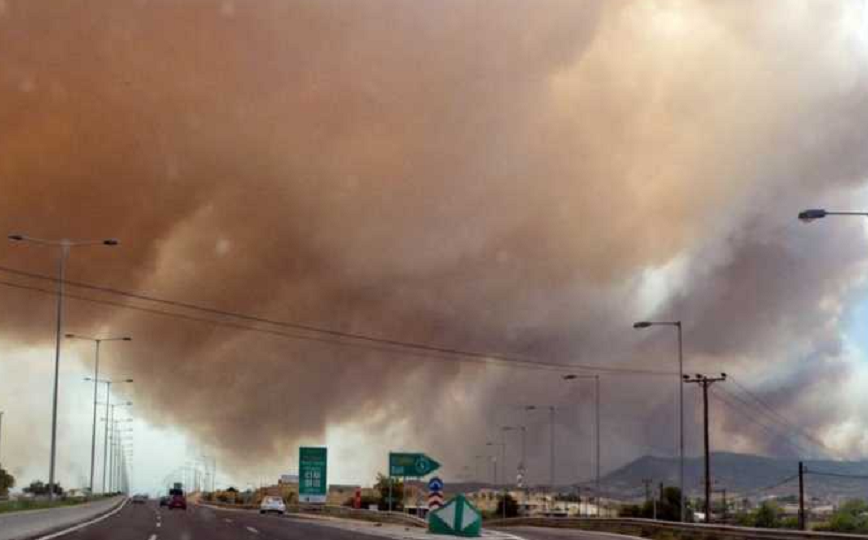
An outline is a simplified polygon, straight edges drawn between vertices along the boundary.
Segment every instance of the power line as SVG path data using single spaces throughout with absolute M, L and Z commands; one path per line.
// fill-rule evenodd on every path
M 828 472 L 814 471 L 809 469 L 805 469 L 805 474 L 809 474 L 813 475 L 822 476 L 842 478 L 851 479 L 864 480 L 868 480 L 868 475 L 858 475 L 839 473 Z
M 788 444 L 800 454 L 811 454 L 808 450 L 802 447 L 784 434 L 778 433 L 774 433 L 769 426 L 761 422 L 754 416 L 744 409 L 719 393 L 720 389 L 712 389 L 712 395 L 733 410 L 750 422 L 758 426 L 769 435 L 773 438 L 781 437 L 784 442 Z M 727 394 L 734 398 L 738 400 L 738 397 Z
M 766 491 L 770 491 L 777 488 L 782 486 L 798 478 L 798 472 L 797 474 L 790 476 L 779 481 L 771 485 L 765 487 L 754 489 L 743 494 L 740 496 L 747 498 L 758 494 Z
M 773 423 L 767 427 L 777 430 L 778 435 L 785 438 L 798 448 L 807 456 L 817 456 L 817 450 L 811 451 L 812 450 L 797 443 L 799 433 L 795 434 L 795 438 L 791 437 L 792 433 L 790 433 L 789 428 L 773 418 L 769 418 L 767 414 L 765 417 Z M 740 396 L 731 392 L 724 388 L 720 390 L 749 409 L 763 414 L 764 412 Z M 825 454 L 829 457 L 827 453 L 820 449 L 820 455 Z
M 747 388 L 731 377 L 731 380 L 738 389 L 749 397 L 781 422 L 797 433 L 803 438 L 828 452 L 830 454 L 838 456 L 837 452 L 829 447 L 824 443 L 806 431 L 801 427 L 787 418 L 777 411 L 769 404 Z
M 259 332 L 290 339 L 309 341 L 332 345 L 353 347 L 393 354 L 410 354 L 418 358 L 433 359 L 545 370 L 562 371 L 584 370 L 616 375 L 673 375 L 674 373 L 646 370 L 548 362 L 494 354 L 487 354 L 372 337 L 331 330 L 321 332 L 331 337 L 295 334 L 268 328 L 264 328 L 232 322 L 210 319 L 174 312 L 66 293 L 66 297 L 82 301 L 135 310 L 152 314 L 233 328 L 241 330 Z M 128 293 L 105 287 L 65 281 L 67 285 L 119 295 L 131 298 L 239 319 L 292 328 L 301 328 L 313 332 L 309 327 L 199 306 L 187 303 L 155 298 L 135 293 Z M 34 286 L 0 280 L 0 285 L 54 295 L 56 291 Z M 57 280 L 48 276 L 15 270 L 0 266 L 0 271 L 51 281 Z M 365 343 L 335 339 L 336 337 L 364 341 Z

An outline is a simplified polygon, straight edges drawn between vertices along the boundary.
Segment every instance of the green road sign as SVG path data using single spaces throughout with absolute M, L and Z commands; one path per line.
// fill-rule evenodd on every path
M 299 452 L 299 501 L 303 503 L 325 503 L 327 495 L 327 448 L 315 447 L 300 447 Z
M 427 475 L 440 468 L 440 464 L 426 455 L 421 453 L 389 453 L 389 466 L 390 476 L 395 477 L 422 477 Z
M 465 537 L 479 537 L 481 533 L 481 515 L 478 509 L 462 495 L 458 495 L 441 508 L 429 514 L 429 533 Z

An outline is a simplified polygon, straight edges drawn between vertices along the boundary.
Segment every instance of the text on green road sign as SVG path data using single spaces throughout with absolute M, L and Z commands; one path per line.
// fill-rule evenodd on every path
M 389 470 L 391 476 L 402 477 L 421 477 L 429 474 L 440 468 L 440 463 L 439 463 L 423 453 L 389 453 Z
M 299 502 L 324 503 L 326 499 L 328 487 L 327 482 L 327 448 L 315 447 L 300 447 L 299 452 Z

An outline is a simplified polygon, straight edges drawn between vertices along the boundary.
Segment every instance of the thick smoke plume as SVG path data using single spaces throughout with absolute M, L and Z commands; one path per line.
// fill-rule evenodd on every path
M 842 417 L 851 420 L 847 395 L 822 399 L 823 387 L 842 384 L 852 372 L 840 331 L 847 299 L 864 267 L 862 228 L 844 221 L 807 228 L 794 221 L 798 209 L 816 203 L 849 205 L 868 168 L 865 21 L 857 2 L 796 7 L 789 3 L 510 1 L 65 1 L 0 0 L 0 229 L 47 237 L 119 237 L 118 250 L 73 251 L 69 278 L 237 312 L 378 336 L 569 363 L 673 371 L 673 336 L 664 331 L 633 332 L 632 321 L 648 317 L 684 319 L 689 370 L 731 372 L 843 453 L 856 456 L 863 444 L 834 434 Z M 110 369 L 136 378 L 137 413 L 155 423 L 181 426 L 229 463 L 285 463 L 295 443 L 322 441 L 327 426 L 362 426 L 368 435 L 359 451 L 387 449 L 386 433 L 400 433 L 400 444 L 437 451 L 456 475 L 504 424 L 531 423 L 533 440 L 546 440 L 545 418 L 518 412 L 525 403 L 581 403 L 558 416 L 562 475 L 587 474 L 589 425 L 590 387 L 568 388 L 556 372 L 457 364 L 445 359 L 304 341 L 74 301 L 68 307 L 68 328 L 85 333 L 131 333 L 136 341 Z M 644 452 L 672 452 L 673 381 L 670 377 L 604 376 L 606 468 Z M 18 345 L 49 345 L 53 303 L 46 295 L 3 289 L 2 333 Z M 771 453 L 788 451 L 722 407 L 715 422 L 722 447 Z M 42 273 L 53 273 L 54 255 L 40 248 L 9 245 L 0 250 L 0 265 Z M 542 444 L 531 447 L 532 481 L 544 481 L 547 452 Z

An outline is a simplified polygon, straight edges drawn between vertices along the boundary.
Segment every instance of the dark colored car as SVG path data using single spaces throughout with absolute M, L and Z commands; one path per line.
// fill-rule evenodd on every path
M 182 490 L 172 489 L 169 494 L 168 509 L 181 509 L 186 510 L 187 506 L 186 498 Z
M 167 496 L 161 496 L 159 500 L 159 504 L 161 507 L 166 506 L 168 506 L 169 501 L 169 497 Z

